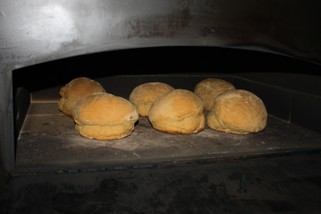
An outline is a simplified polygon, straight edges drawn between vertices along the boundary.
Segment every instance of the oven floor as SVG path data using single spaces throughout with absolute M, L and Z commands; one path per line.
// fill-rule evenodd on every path
M 110 141 L 104 141 L 92 140 L 81 137 L 74 129 L 74 124 L 72 119 L 65 116 L 57 110 L 57 103 L 32 103 L 17 141 L 16 152 L 16 171 L 21 172 L 49 170 L 66 170 L 119 168 L 131 166 L 142 167 L 154 164 L 213 159 L 233 159 L 280 154 L 287 154 L 292 152 L 317 150 L 321 150 L 321 135 L 269 116 L 267 128 L 263 132 L 242 136 L 222 133 L 208 129 L 196 134 L 188 135 L 175 135 L 163 133 L 153 129 L 146 118 L 141 118 L 134 131 L 131 135 L 123 139 Z

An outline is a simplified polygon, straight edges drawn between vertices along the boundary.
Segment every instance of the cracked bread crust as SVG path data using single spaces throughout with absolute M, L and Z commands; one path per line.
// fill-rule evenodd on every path
M 87 138 L 102 140 L 108 140 L 119 139 L 130 135 L 134 129 L 134 125 L 139 118 L 138 114 L 134 105 L 127 100 L 121 97 L 116 96 L 106 93 L 97 93 L 88 96 L 82 99 L 78 102 L 76 107 L 74 108 L 73 115 L 75 123 L 75 129 L 83 136 Z
M 262 100 L 254 94 L 248 91 L 242 90 L 230 90 L 232 91 L 227 91 L 218 96 L 215 101 L 212 110 L 208 114 L 206 120 L 208 126 L 212 129 L 228 133 L 237 134 L 249 134 L 249 133 L 262 131 L 266 127 L 267 121 L 267 113 L 266 108 Z
M 212 109 L 215 99 L 218 95 L 228 90 L 236 89 L 235 88 L 231 83 L 221 79 L 212 78 L 208 78 L 203 80 L 196 85 L 194 91 L 201 99 L 203 103 L 204 107 L 204 110 L 209 111 Z
M 197 95 L 190 91 L 182 89 L 176 89 L 160 97 L 154 102 L 149 112 L 148 116 L 151 123 L 153 127 L 157 130 L 168 133 L 175 134 L 191 134 L 199 132 L 203 130 L 205 126 L 205 118 L 203 112 L 203 105 L 201 99 Z
M 80 77 L 72 80 L 67 84 L 60 89 L 60 95 L 61 97 L 58 103 L 58 109 L 64 113 L 66 115 L 71 117 L 73 108 L 78 101 L 84 97 L 85 97 L 93 93 L 105 92 L 105 90 L 99 83 L 94 80 L 84 77 Z
M 151 106 L 156 99 L 160 96 L 170 92 L 175 89 L 173 87 L 167 84 L 159 82 L 148 82 L 150 83 L 145 83 L 138 86 L 134 88 L 130 95 L 130 96 L 129 100 L 135 105 L 140 116 L 148 116 L 149 111 Z

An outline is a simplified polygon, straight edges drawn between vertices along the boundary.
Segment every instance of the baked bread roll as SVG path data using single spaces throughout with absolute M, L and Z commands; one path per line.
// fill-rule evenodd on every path
M 195 133 L 199 132 L 203 130 L 205 125 L 205 118 L 203 112 L 203 105 L 201 99 L 197 95 L 190 91 L 182 89 L 176 89 L 158 98 L 152 105 L 150 109 L 148 117 L 153 127 L 157 130 L 168 133 L 175 134 L 188 134 Z
M 104 140 L 110 140 L 123 138 L 131 134 L 134 129 L 134 125 L 139 117 L 137 112 L 135 106 L 125 99 L 121 97 L 116 96 L 106 93 L 96 93 L 88 96 L 80 100 L 76 105 L 73 110 L 73 116 L 75 123 L 75 129 L 83 136 L 87 138 L 93 139 Z
M 202 100 L 204 106 L 204 110 L 209 111 L 212 109 L 214 101 L 217 96 L 225 91 L 230 90 L 235 88 L 232 84 L 224 80 L 220 79 L 213 78 L 209 78 L 203 80 L 196 85 L 194 91 Z
M 89 95 L 93 93 L 104 92 L 105 92 L 105 89 L 97 82 L 91 79 L 84 77 L 80 77 L 72 80 L 70 82 L 60 89 L 60 93 L 61 97 L 58 103 L 58 107 L 60 111 L 62 111 L 65 115 L 70 116 L 72 116 L 72 110 L 74 106 L 80 99 Z
M 129 100 L 135 105 L 140 116 L 148 116 L 149 110 L 154 101 L 160 96 L 167 93 L 175 89 L 173 87 L 167 84 L 159 82 L 148 82 L 150 83 L 145 83 L 138 86 L 134 88 L 130 95 L 130 96 Z
M 253 132 L 257 132 L 261 131 L 266 127 L 267 119 L 267 112 L 264 104 L 262 100 L 251 92 L 243 90 L 230 90 L 221 94 L 216 98 L 212 109 L 207 116 L 207 125 L 212 129 L 228 133 L 239 134 L 247 134 Z

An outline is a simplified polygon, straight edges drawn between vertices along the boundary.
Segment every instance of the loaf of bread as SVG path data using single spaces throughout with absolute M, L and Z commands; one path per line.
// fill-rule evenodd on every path
M 75 129 L 83 136 L 87 138 L 93 139 L 104 140 L 111 140 L 123 138 L 131 134 L 134 129 L 134 124 L 139 118 L 138 114 L 134 105 L 127 100 L 121 97 L 116 96 L 106 93 L 95 93 L 81 99 L 75 106 L 73 110 L 73 116 L 75 123 Z
M 253 132 L 257 132 L 261 131 L 266 127 L 267 121 L 267 113 L 266 108 L 262 100 L 254 94 L 248 91 L 242 90 L 231 90 L 224 92 L 217 97 L 211 110 L 208 114 L 206 120 L 208 126 L 212 129 L 228 133 L 237 134 L 247 134 Z
M 150 83 L 145 83 L 138 86 L 134 88 L 130 95 L 130 96 L 129 100 L 135 105 L 140 116 L 148 116 L 149 110 L 154 101 L 160 96 L 167 93 L 175 89 L 173 87 L 167 84 L 159 82 L 148 82 Z
M 89 95 L 93 93 L 105 92 L 105 90 L 99 83 L 94 80 L 84 77 L 80 77 L 72 80 L 67 84 L 60 89 L 60 95 L 61 97 L 58 103 L 58 107 L 60 111 L 62 111 L 65 115 L 69 116 L 72 116 L 72 110 L 74 106 L 80 99 Z
M 221 79 L 212 78 L 208 78 L 203 80 L 196 85 L 194 91 L 201 99 L 203 103 L 204 106 L 204 110 L 209 111 L 211 110 L 215 99 L 217 96 L 225 91 L 230 90 L 235 88 L 231 83 Z
M 203 130 L 205 126 L 205 118 L 203 112 L 203 105 L 201 99 L 197 95 L 190 91 L 182 89 L 176 89 L 156 99 L 156 100 L 152 105 L 150 109 L 148 117 L 153 127 L 157 130 L 168 133 L 175 134 L 190 134 L 199 132 Z

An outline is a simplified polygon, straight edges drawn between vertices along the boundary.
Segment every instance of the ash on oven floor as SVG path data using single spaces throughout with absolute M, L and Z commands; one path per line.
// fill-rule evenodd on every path
M 283 154 L 299 151 L 321 150 L 321 135 L 286 122 L 273 117 L 269 117 L 267 126 L 264 131 L 247 135 L 235 135 L 218 132 L 207 128 L 203 131 L 199 133 L 190 135 L 177 135 L 162 133 L 152 128 L 147 118 L 141 117 L 132 134 L 124 139 L 108 141 L 93 140 L 81 137 L 75 130 L 73 120 L 59 112 L 56 103 L 32 103 L 18 138 L 16 148 L 16 169 L 22 171 L 30 169 L 34 170 L 41 169 L 64 169 L 69 167 L 81 169 L 87 169 L 103 167 L 142 166 L 157 163 L 185 161 L 228 158 L 232 159 L 264 155 Z

